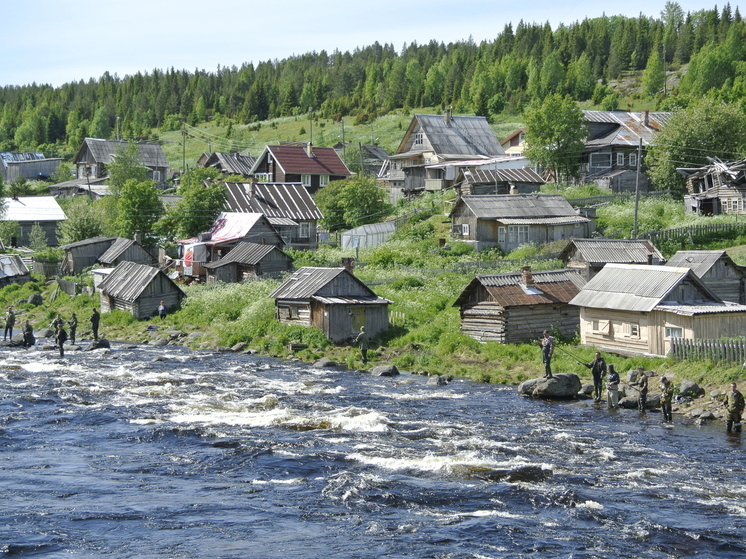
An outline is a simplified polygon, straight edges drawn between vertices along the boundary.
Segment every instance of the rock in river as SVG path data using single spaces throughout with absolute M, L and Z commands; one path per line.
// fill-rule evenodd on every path
M 574 398 L 582 388 L 578 375 L 571 373 L 560 373 L 554 375 L 550 378 L 542 378 L 530 379 L 522 383 L 518 388 L 519 394 L 535 398 L 548 399 L 565 399 Z

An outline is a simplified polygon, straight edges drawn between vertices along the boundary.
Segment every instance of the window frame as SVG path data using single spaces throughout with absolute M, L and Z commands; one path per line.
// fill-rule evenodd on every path
M 302 185 L 306 187 L 310 187 L 312 184 L 311 179 L 312 175 L 310 174 L 301 174 L 301 181 Z

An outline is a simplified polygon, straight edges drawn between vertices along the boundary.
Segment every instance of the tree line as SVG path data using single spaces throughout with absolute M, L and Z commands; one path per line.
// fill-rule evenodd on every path
M 153 139 L 153 129 L 176 130 L 185 122 L 195 124 L 214 117 L 245 124 L 270 118 L 303 114 L 311 109 L 320 117 L 338 119 L 352 114 L 360 124 L 395 109 L 429 106 L 453 107 L 455 112 L 487 116 L 500 113 L 519 114 L 533 102 L 558 93 L 577 101 L 591 101 L 607 109 L 619 108 L 620 99 L 608 82 L 623 77 L 628 72 L 644 71 L 642 97 L 657 100 L 660 109 L 690 105 L 690 101 L 706 95 L 729 102 L 746 100 L 746 71 L 745 67 L 746 27 L 738 10 L 729 6 L 685 13 L 677 2 L 667 2 L 659 17 L 604 16 L 553 28 L 548 24 L 529 23 L 506 24 L 493 40 L 477 44 L 471 39 L 453 43 L 405 44 L 399 52 L 393 45 L 376 43 L 347 52 L 312 52 L 284 59 L 219 68 L 215 71 L 159 69 L 121 77 L 107 73 L 97 79 L 67 83 L 59 87 L 40 84 L 0 87 L 0 151 L 44 151 L 48 156 L 69 154 L 87 137 L 140 139 Z M 686 64 L 690 65 L 675 96 L 662 97 L 664 70 Z

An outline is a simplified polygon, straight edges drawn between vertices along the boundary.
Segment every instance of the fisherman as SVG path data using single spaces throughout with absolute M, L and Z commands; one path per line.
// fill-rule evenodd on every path
M 62 318 L 60 313 L 58 313 L 55 319 L 51 322 L 50 327 L 50 328 L 56 332 L 59 326 L 64 324 L 64 320 Z
M 165 305 L 164 301 L 161 300 L 158 307 L 158 314 L 161 320 L 165 319 L 167 314 L 167 309 Z
M 607 366 L 604 358 L 602 357 L 600 352 L 595 352 L 595 359 L 590 363 L 580 363 L 590 369 L 593 377 L 594 387 L 594 401 L 599 403 L 602 399 L 602 390 L 603 378 L 606 374 L 607 370 Z
M 27 348 L 35 345 L 35 338 L 33 332 L 33 328 L 28 320 L 26 320 L 22 331 L 23 335 L 23 347 Z
M 93 308 L 91 316 L 89 320 L 90 320 L 94 340 L 98 341 L 98 333 L 100 321 L 100 315 L 96 308 Z
M 70 331 L 70 338 L 71 344 L 75 344 L 78 321 L 76 314 L 73 312 L 70 320 L 68 323 Z
M 8 306 L 5 318 L 5 322 L 4 341 L 8 339 L 8 334 L 10 334 L 10 339 L 12 340 L 13 333 L 13 329 L 15 324 L 16 317 L 12 307 Z
M 369 338 L 365 330 L 364 326 L 361 325 L 360 332 L 357 336 L 354 341 L 359 346 L 363 363 L 366 364 L 367 362 L 367 354 L 369 347 Z
M 620 380 L 619 374 L 616 371 L 613 364 L 608 365 L 607 378 L 607 398 L 609 409 L 618 409 L 618 387 Z
M 645 413 L 647 395 L 648 391 L 648 376 L 646 375 L 644 367 L 638 366 L 635 380 L 628 385 L 638 387 L 638 408 L 641 413 Z
M 661 409 L 664 417 L 664 422 L 672 422 L 672 402 L 674 390 L 673 384 L 666 376 L 662 376 L 659 383 L 659 387 L 661 391 L 661 397 L 660 401 L 661 405 Z
M 728 433 L 735 431 L 735 433 L 741 433 L 741 417 L 744 410 L 744 398 L 740 391 L 737 390 L 737 384 L 733 381 L 730 386 L 730 391 L 726 396 L 726 398 L 723 403 L 723 406 L 726 407 L 728 412 L 726 424 Z
M 60 356 L 62 358 L 64 358 L 64 344 L 66 340 L 67 342 L 68 337 L 67 333 L 64 328 L 64 324 L 60 323 L 57 328 L 55 336 L 56 343 L 59 350 Z
M 537 340 L 537 344 L 541 347 L 542 353 L 542 358 L 545 368 L 545 373 L 544 378 L 552 378 L 551 361 L 555 345 L 555 339 L 551 336 L 547 330 L 543 330 L 543 339 Z

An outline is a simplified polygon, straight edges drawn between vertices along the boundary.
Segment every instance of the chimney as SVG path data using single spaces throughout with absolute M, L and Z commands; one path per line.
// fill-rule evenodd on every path
M 525 266 L 521 268 L 522 282 L 525 286 L 531 286 L 535 285 L 532 274 L 532 270 L 531 266 Z
M 649 126 L 649 112 L 648 110 L 644 110 L 642 113 L 644 125 L 647 126 Z
M 450 125 L 452 118 L 452 107 L 449 107 L 444 113 L 444 122 L 448 125 Z
M 509 194 L 514 195 L 520 194 L 519 193 L 518 189 L 514 183 L 510 183 L 510 187 Z
M 306 152 L 308 157 L 311 158 L 315 157 L 312 144 L 309 141 L 306 146 Z
M 141 234 L 139 230 L 136 230 L 134 234 L 134 241 L 140 244 L 142 243 L 142 239 Z
M 349 273 L 354 274 L 354 267 L 355 259 L 351 257 L 343 257 L 342 260 L 342 264 L 345 270 L 347 270 Z
M 648 253 L 647 258 L 647 265 L 653 265 L 653 255 L 652 253 Z

